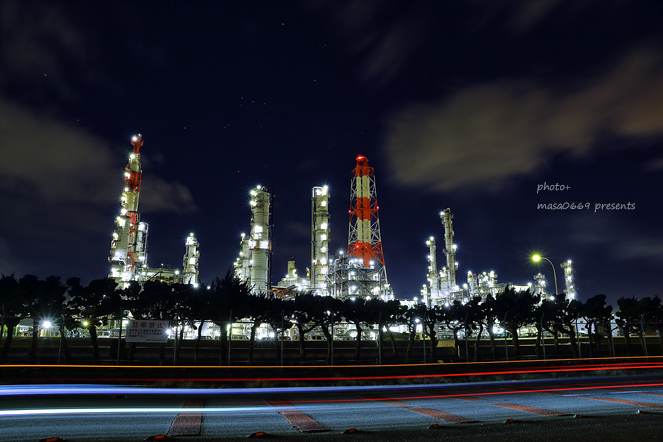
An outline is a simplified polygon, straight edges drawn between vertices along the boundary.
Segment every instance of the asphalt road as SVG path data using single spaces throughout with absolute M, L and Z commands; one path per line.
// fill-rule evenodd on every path
M 643 377 L 560 379 L 413 386 L 244 389 L 164 389 L 109 386 L 0 386 L 0 441 L 37 441 L 53 436 L 69 441 L 142 441 L 151 436 L 170 435 L 174 440 L 207 441 L 242 439 L 263 432 L 266 439 L 346 440 L 350 438 L 372 441 L 448 440 L 453 441 L 487 440 L 494 441 L 646 441 L 663 440 L 663 379 L 658 376 Z

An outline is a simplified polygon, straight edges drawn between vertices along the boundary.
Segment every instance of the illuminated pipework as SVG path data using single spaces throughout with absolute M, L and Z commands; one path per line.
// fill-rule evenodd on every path
M 294 258 L 288 259 L 288 266 L 287 273 L 283 279 L 276 285 L 277 289 L 272 289 L 272 291 L 278 293 L 282 297 L 292 296 L 294 291 L 303 291 L 308 289 L 311 285 L 309 278 L 297 276 L 296 263 Z M 277 290 L 279 289 L 286 289 L 284 290 Z
M 447 261 L 447 265 L 444 270 L 446 271 L 446 286 L 444 290 L 448 296 L 451 292 L 456 291 L 456 280 L 455 273 L 458 265 L 455 258 L 456 252 L 456 245 L 452 243 L 454 235 L 452 222 L 453 216 L 449 208 L 448 208 L 440 213 L 440 215 L 445 232 L 445 247 L 444 251 Z
M 241 232 L 240 249 L 239 255 L 234 264 L 235 271 L 234 276 L 242 281 L 248 281 L 249 277 L 250 252 L 249 247 L 249 238 L 245 234 Z
M 198 268 L 199 252 L 199 243 L 192 232 L 187 238 L 185 242 L 186 250 L 183 260 L 183 265 L 182 280 L 183 284 L 189 284 L 197 287 L 199 283 L 199 272 Z
M 474 274 L 472 271 L 468 271 L 467 276 L 467 283 L 469 288 L 470 294 L 473 294 L 478 292 L 478 275 Z
M 136 247 L 136 267 L 135 274 L 141 276 L 147 267 L 147 242 L 149 226 L 146 222 L 140 222 L 138 226 L 137 242 Z
M 273 196 L 266 187 L 258 186 L 250 191 L 251 198 L 250 203 L 252 212 L 251 227 L 251 232 L 248 241 L 249 255 L 249 282 L 252 286 L 252 291 L 254 294 L 263 293 L 268 293 L 271 288 L 271 251 L 272 227 L 271 218 L 272 200 Z
M 488 272 L 483 272 L 479 277 L 479 293 L 484 299 L 488 293 L 489 294 L 496 295 L 497 287 L 497 274 L 493 271 Z
M 430 296 L 430 304 L 433 304 L 437 302 L 441 296 L 440 289 L 440 277 L 437 269 L 436 246 L 436 242 L 433 236 L 426 241 L 426 244 L 429 248 L 428 262 L 429 262 L 427 279 L 429 288 L 426 292 L 421 294 L 424 295 L 424 301 L 428 306 L 429 304 L 427 297 Z
M 138 205 L 142 175 L 140 157 L 140 149 L 143 144 L 142 135 L 133 135 L 131 142 L 133 148 L 124 175 L 125 187 L 121 197 L 121 212 L 116 218 L 109 260 L 111 264 L 111 272 L 109 276 L 120 282 L 127 282 L 138 278 L 138 270 L 146 265 L 146 229 L 144 234 L 139 232 L 140 225 L 139 220 Z
M 576 295 L 576 291 L 575 287 L 574 282 L 575 273 L 573 269 L 571 260 L 562 263 L 559 265 L 563 268 L 564 272 L 565 292 L 569 300 L 570 299 L 575 299 Z
M 329 268 L 329 236 L 330 232 L 329 219 L 330 218 L 328 204 L 329 197 L 328 186 L 314 187 L 312 193 L 312 223 L 311 254 L 312 266 L 310 274 L 311 284 L 311 288 L 317 295 L 325 295 L 329 294 L 328 288 Z
M 544 295 L 545 297 L 546 292 L 545 290 L 547 285 L 545 276 L 541 273 L 537 273 L 534 277 L 535 282 L 534 285 L 534 292 L 535 294 Z

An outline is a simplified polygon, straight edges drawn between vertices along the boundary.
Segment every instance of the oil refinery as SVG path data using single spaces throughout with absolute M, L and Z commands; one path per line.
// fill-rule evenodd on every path
M 380 229 L 379 210 L 374 168 L 369 166 L 367 157 L 359 155 L 351 172 L 349 217 L 347 248 L 330 257 L 330 193 L 327 185 L 312 187 L 311 214 L 310 264 L 304 276 L 297 275 L 295 258 L 288 259 L 286 276 L 272 286 L 273 250 L 273 188 L 259 185 L 249 190 L 250 230 L 248 235 L 242 234 L 239 246 L 239 255 L 233 264 L 235 277 L 249 284 L 253 294 L 286 297 L 309 291 L 320 296 L 330 296 L 340 299 L 355 298 L 393 300 L 395 296 L 388 281 Z M 199 286 L 199 243 L 192 232 L 186 239 L 182 266 L 180 270 L 162 266 L 157 268 L 148 266 L 148 224 L 141 221 L 138 207 L 142 178 L 141 159 L 142 137 L 139 133 L 130 140 L 133 147 L 124 174 L 125 187 L 121 195 L 121 211 L 116 218 L 109 260 L 111 267 L 110 276 L 124 287 L 131 281 L 142 282 L 153 280 Z M 431 236 L 425 243 L 428 248 L 426 281 L 421 290 L 421 301 L 430 306 L 446 306 L 455 301 L 464 303 L 478 295 L 484 300 L 489 294 L 494 296 L 508 285 L 518 290 L 531 290 L 535 293 L 548 297 L 554 296 L 548 289 L 545 277 L 540 273 L 533 276 L 533 281 L 523 285 L 498 283 L 495 271 L 476 273 L 467 270 L 466 282 L 461 285 L 457 282 L 459 267 L 453 227 L 454 215 L 448 207 L 439 214 L 444 234 L 443 252 L 445 264 L 438 270 L 436 239 Z M 572 300 L 576 295 L 572 263 L 568 260 L 560 264 L 564 277 L 564 291 Z
M 352 172 L 350 217 L 347 249 L 331 260 L 329 254 L 330 229 L 329 186 L 316 186 L 312 188 L 311 221 L 311 264 L 304 277 L 298 277 L 294 258 L 288 261 L 287 275 L 275 287 L 271 287 L 272 261 L 272 207 L 273 195 L 271 189 L 259 185 L 250 191 L 251 223 L 250 234 L 241 236 L 239 255 L 234 264 L 236 277 L 251 284 L 253 294 L 272 292 L 279 296 L 290 296 L 299 291 L 310 291 L 321 296 L 331 296 L 341 299 L 355 297 L 393 299 L 393 293 L 388 283 L 381 239 L 374 172 L 366 157 L 359 156 Z
M 530 290 L 534 293 L 550 299 L 555 293 L 559 293 L 556 287 L 553 293 L 548 293 L 546 278 L 541 272 L 533 276 L 534 283 L 530 282 L 525 285 L 518 285 L 511 283 L 497 283 L 497 273 L 492 271 L 476 274 L 471 271 L 467 271 L 467 282 L 460 286 L 456 282 L 456 273 L 458 266 L 456 259 L 457 246 L 453 241 L 454 235 L 451 209 L 447 208 L 439 214 L 445 233 L 445 247 L 443 251 L 446 258 L 446 266 L 438 271 L 436 242 L 434 237 L 430 237 L 426 242 L 429 250 L 427 280 L 428 284 L 424 284 L 421 290 L 422 302 L 429 306 L 446 306 L 455 301 L 465 303 L 477 296 L 484 300 L 489 295 L 495 296 L 508 286 L 512 287 L 517 291 Z M 570 299 L 574 299 L 576 294 L 572 261 L 568 260 L 559 265 L 564 271 L 564 280 L 565 284 L 563 293 Z
M 183 283 L 197 286 L 199 282 L 199 275 L 198 264 L 199 254 L 198 250 L 199 244 L 193 233 L 186 238 L 185 245 L 186 251 L 183 258 L 183 271 L 166 267 L 152 268 L 148 266 L 148 224 L 140 221 L 140 216 L 138 208 L 142 177 L 140 150 L 143 145 L 142 134 L 132 136 L 131 143 L 133 147 L 124 175 L 125 186 L 121 196 L 121 208 L 120 213 L 115 220 L 115 230 L 112 237 L 109 261 L 111 265 L 110 277 L 114 279 L 119 285 L 125 287 L 132 281 L 141 282 L 152 280 L 161 281 L 169 283 Z

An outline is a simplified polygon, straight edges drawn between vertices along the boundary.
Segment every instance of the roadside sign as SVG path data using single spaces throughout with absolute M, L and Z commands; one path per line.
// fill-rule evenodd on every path
M 168 338 L 167 331 L 170 322 L 166 320 L 151 320 L 145 319 L 143 320 L 130 320 L 127 326 L 126 333 L 126 342 L 147 342 L 166 343 Z

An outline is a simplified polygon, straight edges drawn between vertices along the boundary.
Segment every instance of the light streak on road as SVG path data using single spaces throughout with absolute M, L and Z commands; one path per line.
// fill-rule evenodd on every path
M 508 370 L 446 373 L 430 373 L 410 375 L 352 376 L 265 377 L 256 378 L 232 377 L 225 377 L 205 378 L 201 377 L 179 378 L 136 377 L 128 378 L 102 378 L 98 377 L 82 378 L 69 377 L 65 378 L 51 378 L 52 381 L 75 382 L 216 382 L 277 382 L 288 381 L 292 382 L 301 381 L 383 381 L 401 379 L 451 378 L 469 376 L 488 376 L 557 373 L 561 371 L 569 373 L 576 372 L 622 370 L 657 369 L 663 369 L 663 362 L 644 362 L 624 363 L 607 360 L 603 363 L 576 365 L 571 366 L 567 365 L 546 366 L 545 368 L 516 367 Z M 55 365 L 47 367 L 58 368 L 75 368 L 87 367 L 92 368 L 121 369 L 132 368 L 139 369 L 168 368 L 172 369 L 189 368 L 201 369 L 212 368 L 216 371 L 222 368 L 216 366 L 178 366 L 172 367 L 132 366 L 96 366 Z M 450 369 L 459 369 L 468 364 L 449 364 Z M 308 369 L 325 369 L 325 366 L 309 366 Z M 35 366 L 7 365 L 6 368 L 13 367 L 30 367 L 35 368 Z M 428 364 L 427 367 L 432 368 L 441 364 Z M 357 368 L 363 368 L 371 366 L 346 366 Z M 255 367 L 261 369 L 274 367 Z M 412 366 L 421 366 L 423 364 L 417 364 Z M 292 368 L 305 368 L 303 367 L 288 367 Z M 408 366 L 399 366 L 404 369 Z M 336 366 L 337 369 L 344 366 Z
M 0 410 L 0 416 L 19 416 L 42 415 L 88 414 L 117 414 L 126 413 L 130 414 L 141 413 L 182 413 L 184 409 L 188 413 L 202 412 L 209 413 L 230 413 L 239 412 L 272 411 L 274 407 L 220 407 L 198 408 L 165 407 L 161 408 L 157 407 L 150 408 L 138 407 L 120 407 L 114 408 L 62 408 L 28 409 Z

